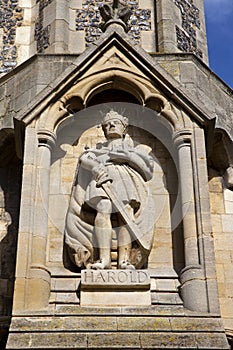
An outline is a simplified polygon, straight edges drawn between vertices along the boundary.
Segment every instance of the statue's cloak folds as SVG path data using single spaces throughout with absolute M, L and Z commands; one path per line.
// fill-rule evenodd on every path
M 96 258 L 96 253 L 97 247 L 94 237 L 94 220 L 96 213 L 95 206 L 100 198 L 108 198 L 102 187 L 98 187 L 96 182 L 91 172 L 84 169 L 79 161 L 72 191 L 68 210 L 66 218 L 65 235 L 65 241 L 68 248 L 71 259 L 75 265 L 80 267 L 84 266 L 88 267 Z M 85 152 L 80 158 L 85 154 L 90 154 L 95 157 L 97 161 L 105 165 L 110 178 L 113 180 L 111 184 L 113 190 L 118 196 L 124 206 L 130 205 L 134 211 L 134 220 L 141 234 L 139 239 L 136 241 L 134 252 L 137 257 L 134 265 L 138 268 L 142 267 L 147 258 L 142 248 L 144 240 L 151 242 L 152 246 L 153 238 L 154 224 L 153 220 L 154 216 L 154 201 L 152 196 L 149 191 L 147 180 L 138 171 L 137 164 L 120 164 L 110 161 L 108 155 L 110 151 L 108 147 L 103 146 L 98 149 L 91 149 Z M 137 157 L 141 153 L 137 150 Z M 117 216 L 117 213 L 113 213 L 112 216 Z M 115 228 L 117 232 L 117 223 Z M 145 153 L 143 157 L 145 160 Z

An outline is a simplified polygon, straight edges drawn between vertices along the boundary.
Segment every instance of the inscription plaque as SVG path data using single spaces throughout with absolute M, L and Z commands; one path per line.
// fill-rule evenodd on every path
M 102 288 L 111 288 L 118 289 L 116 288 L 125 289 L 146 289 L 150 288 L 150 277 L 148 271 L 144 270 L 83 270 L 81 274 L 81 282 L 82 288 L 95 288 L 93 287 Z
M 81 272 L 81 291 L 80 298 L 81 306 L 103 307 L 134 306 L 147 306 L 151 305 L 150 284 L 150 276 L 147 270 L 91 270 L 88 269 Z

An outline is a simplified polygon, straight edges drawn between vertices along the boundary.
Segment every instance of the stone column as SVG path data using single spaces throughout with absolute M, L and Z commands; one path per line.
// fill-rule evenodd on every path
M 181 284 L 181 292 L 185 306 L 190 310 L 208 312 L 207 303 L 206 290 L 204 270 L 200 264 L 198 245 L 197 232 L 196 210 L 195 205 L 193 170 L 193 165 L 191 153 L 191 146 L 192 130 L 180 130 L 174 136 L 174 143 L 177 148 L 178 158 L 179 182 L 181 197 L 181 205 L 183 229 L 185 263 L 185 267 L 181 272 L 180 276 Z
M 35 190 L 36 168 L 38 144 L 35 129 L 28 126 L 25 131 L 25 141 L 23 161 L 23 172 L 21 194 L 19 226 L 17 249 L 16 272 L 15 271 L 15 277 L 16 275 L 13 307 L 13 314 L 19 312 L 24 311 L 27 306 L 28 279 L 30 262 L 31 252 L 31 244 L 33 229 L 33 216 L 35 205 Z
M 32 239 L 31 258 L 30 272 L 29 277 L 28 300 L 27 304 L 29 309 L 38 309 L 45 308 L 48 304 L 50 293 L 50 273 L 46 266 L 46 252 L 48 228 L 48 214 L 49 192 L 50 173 L 51 155 L 51 148 L 55 140 L 55 135 L 47 131 L 38 131 L 38 137 L 39 141 L 38 148 L 37 176 L 36 195 L 34 217 L 34 226 Z

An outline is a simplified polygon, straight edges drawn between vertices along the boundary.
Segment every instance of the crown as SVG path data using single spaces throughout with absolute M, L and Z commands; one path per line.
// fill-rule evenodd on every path
M 128 125 L 128 118 L 121 115 L 117 112 L 113 110 L 111 110 L 107 113 L 106 113 L 105 117 L 103 119 L 102 124 L 103 124 L 110 120 L 115 119 L 116 119 L 120 120 L 125 127 Z

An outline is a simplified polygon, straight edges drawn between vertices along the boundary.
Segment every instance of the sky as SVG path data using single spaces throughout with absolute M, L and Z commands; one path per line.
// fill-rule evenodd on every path
M 209 52 L 209 64 L 211 69 L 224 81 L 233 89 L 233 0 L 204 0 L 205 5 L 206 19 L 207 36 Z

